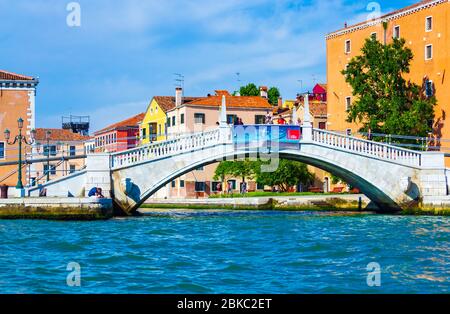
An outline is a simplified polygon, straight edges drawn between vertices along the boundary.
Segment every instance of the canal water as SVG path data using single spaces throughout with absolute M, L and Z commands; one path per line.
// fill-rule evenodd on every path
M 156 210 L 141 218 L 127 218 L 96 222 L 0 221 L 0 293 L 448 293 L 450 286 L 450 219 L 443 217 L 419 217 L 323 214 L 312 212 L 265 212 Z M 375 268 L 367 269 L 369 263 L 380 266 L 380 277 Z M 76 282 L 79 277 L 81 286 L 69 286 Z M 78 263 L 80 270 L 78 278 L 77 265 L 70 262 Z

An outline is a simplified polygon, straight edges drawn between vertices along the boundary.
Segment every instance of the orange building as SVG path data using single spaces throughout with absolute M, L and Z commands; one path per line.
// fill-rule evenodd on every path
M 11 133 L 11 140 L 13 141 L 15 136 L 19 133 L 17 120 L 21 117 L 24 121 L 22 132 L 29 139 L 31 130 L 35 128 L 35 103 L 36 87 L 39 83 L 38 79 L 28 76 L 22 75 L 0 70 L 0 184 L 5 184 L 9 186 L 15 186 L 17 182 L 17 165 L 4 165 L 4 163 L 13 162 L 18 160 L 18 144 L 12 145 L 8 145 L 4 135 L 4 130 L 9 129 Z M 23 184 L 26 184 L 26 168 L 24 165 L 23 170 Z M 23 155 L 32 151 L 28 145 L 23 151 Z
M 448 81 L 450 77 L 446 76 L 446 70 L 450 68 L 449 47 L 450 26 L 448 22 L 450 11 L 450 3 L 446 0 L 426 0 L 374 19 L 341 29 L 326 36 L 327 50 L 328 118 L 328 130 L 345 131 L 351 129 L 353 133 L 358 130 L 357 124 L 346 123 L 347 114 L 346 110 L 354 100 L 351 87 L 345 82 L 345 78 L 341 73 L 353 57 L 359 55 L 366 39 L 372 36 L 381 41 L 388 43 L 392 42 L 394 37 L 406 39 L 406 47 L 410 48 L 414 55 L 411 65 L 410 72 L 406 78 L 421 86 L 425 84 L 435 87 L 430 89 L 436 96 L 438 104 L 435 108 L 435 120 L 433 124 L 436 137 L 450 138 L 450 123 L 446 123 L 446 115 L 450 109 L 450 92 Z M 383 23 L 387 23 L 387 29 L 383 28 Z
M 48 166 L 46 161 L 27 166 L 30 168 L 33 166 L 33 170 L 28 169 L 27 174 L 27 180 L 33 185 L 41 184 L 47 181 L 47 173 L 50 180 L 59 178 L 80 170 L 84 168 L 85 163 L 85 159 L 75 159 L 76 156 L 81 156 L 86 154 L 84 143 L 92 137 L 79 134 L 66 129 L 52 129 L 36 128 L 36 140 L 33 146 L 33 159 L 45 160 L 47 158 L 52 158 Z

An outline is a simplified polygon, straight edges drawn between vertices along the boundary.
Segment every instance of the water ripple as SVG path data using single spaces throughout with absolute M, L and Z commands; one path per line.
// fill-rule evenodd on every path
M 450 220 L 446 217 L 418 217 L 355 215 L 338 215 L 309 212 L 282 212 L 202 211 L 182 210 L 172 211 L 154 211 L 146 217 L 94 222 L 0 221 L 0 293 L 448 293 L 450 286 L 450 271 L 447 266 L 450 262 Z M 68 273 L 66 267 L 69 262 L 78 262 L 81 267 L 81 287 L 67 287 L 66 280 Z M 368 287 L 366 267 L 371 261 L 381 264 L 381 287 Z

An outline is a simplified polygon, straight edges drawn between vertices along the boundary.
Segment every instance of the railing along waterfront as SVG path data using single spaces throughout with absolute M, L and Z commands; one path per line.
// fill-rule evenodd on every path
M 170 156 L 191 151 L 213 146 L 220 143 L 220 129 L 215 129 L 215 130 L 191 134 L 168 140 L 149 144 L 125 151 L 111 154 L 111 167 L 114 168 L 128 166 L 137 163 Z
M 401 148 L 386 144 L 361 139 L 323 130 L 315 129 L 313 131 L 313 141 L 325 145 L 354 152 L 363 155 L 392 161 L 412 166 L 421 166 L 421 153 L 416 151 Z

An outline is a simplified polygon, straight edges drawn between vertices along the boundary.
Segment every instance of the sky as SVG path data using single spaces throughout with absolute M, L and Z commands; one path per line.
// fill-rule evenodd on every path
M 154 95 L 175 95 L 175 72 L 184 75 L 185 96 L 204 96 L 218 89 L 236 90 L 238 86 L 252 82 L 258 85 L 279 87 L 284 99 L 293 99 L 297 93 L 311 89 L 315 82 L 326 82 L 326 48 L 325 35 L 343 27 L 345 22 L 350 24 L 366 20 L 369 15 L 388 12 L 414 3 L 419 0 L 384 0 L 375 2 L 356 0 L 103 0 L 79 0 L 80 26 L 68 27 L 67 16 L 74 12 L 66 7 L 73 1 L 59 0 L 0 0 L 0 69 L 40 78 L 36 101 L 36 122 L 38 127 L 61 127 L 61 115 L 91 115 L 91 132 L 144 111 Z

